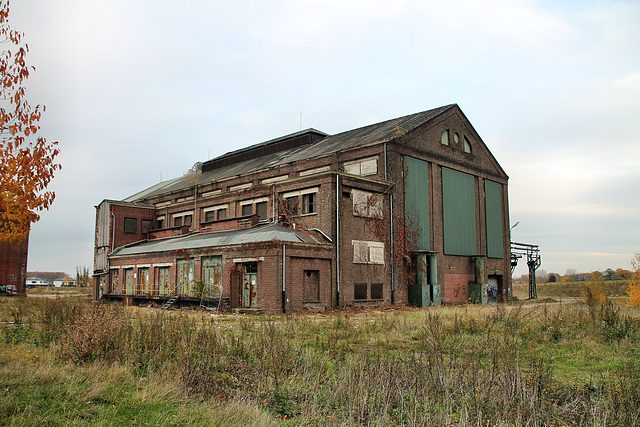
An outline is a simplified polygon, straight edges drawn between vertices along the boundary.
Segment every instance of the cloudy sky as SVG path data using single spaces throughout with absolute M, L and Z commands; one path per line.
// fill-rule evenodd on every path
M 30 48 L 29 62 L 37 68 L 28 82 L 30 103 L 47 105 L 40 135 L 60 141 L 62 169 L 50 186 L 58 195 L 54 204 L 32 228 L 28 270 L 75 272 L 76 266 L 92 267 L 95 207 L 103 198 L 122 199 L 163 179 L 179 176 L 196 163 L 242 147 L 310 127 L 333 133 L 457 102 L 510 177 L 509 192 L 513 241 L 540 245 L 544 270 L 563 274 L 568 269 L 587 271 L 630 266 L 631 255 L 640 249 L 640 1 L 479 0 L 275 0 L 271 1 L 163 0 L 12 0 L 10 18 L 13 28 L 23 31 Z M 526 272 L 523 264 L 515 274 Z

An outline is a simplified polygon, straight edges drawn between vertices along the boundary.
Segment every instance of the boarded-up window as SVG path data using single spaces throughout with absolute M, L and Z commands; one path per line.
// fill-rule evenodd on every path
M 124 218 L 124 233 L 127 234 L 136 234 L 137 232 L 137 219 L 135 218 Z
M 384 244 L 380 242 L 362 241 L 353 240 L 352 242 L 354 253 L 354 263 L 375 264 L 384 264 Z
M 474 176 L 447 168 L 442 168 L 443 225 L 444 237 L 444 253 L 450 255 L 472 256 L 477 254 L 476 225 L 475 180 Z
M 486 225 L 487 247 L 487 256 L 490 258 L 502 258 L 504 254 L 503 231 L 503 222 L 501 188 L 501 184 L 488 180 L 484 180 L 485 194 L 485 213 Z
M 383 285 L 380 283 L 372 283 L 370 289 L 371 294 L 370 298 L 373 300 L 379 300 L 383 299 Z
M 354 189 L 351 193 L 353 204 L 353 215 L 357 216 L 382 219 L 382 195 Z
M 366 300 L 367 298 L 367 284 L 365 283 L 355 283 L 354 286 L 354 299 L 357 300 Z
M 304 302 L 316 302 L 320 300 L 319 289 L 320 291 L 319 270 L 305 270 L 303 274 L 303 298 Z
M 259 220 L 264 221 L 268 220 L 267 219 L 267 202 L 258 202 L 260 203 L 256 203 L 256 212 L 259 217 Z
M 369 158 L 350 162 L 346 162 L 344 165 L 345 172 L 350 174 L 364 176 L 377 174 L 377 158 Z

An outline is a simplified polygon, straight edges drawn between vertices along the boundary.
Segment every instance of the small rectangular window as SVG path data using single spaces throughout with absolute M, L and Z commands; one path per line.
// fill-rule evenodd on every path
M 259 217 L 260 222 L 261 221 L 266 221 L 267 219 L 267 202 L 258 202 L 260 203 L 256 203 L 256 213 Z
M 298 203 L 299 199 L 298 196 L 292 196 L 294 197 L 289 197 L 285 199 L 286 203 L 287 210 L 288 210 L 287 214 L 292 215 L 297 215 L 298 207 Z
M 383 299 L 383 285 L 380 283 L 372 283 L 370 289 L 371 293 L 371 297 L 369 297 L 373 300 L 379 300 Z
M 304 194 L 302 199 L 303 205 L 303 214 L 308 214 L 317 212 L 316 211 L 316 193 L 307 193 L 309 194 Z
M 217 212 L 217 219 L 220 220 L 226 219 L 226 217 L 227 209 L 225 208 L 221 209 L 220 208 Z
M 192 222 L 192 215 L 185 215 L 184 218 L 183 222 L 185 226 L 190 226 Z
M 182 226 L 183 222 L 183 217 L 181 216 L 177 217 L 174 217 L 174 227 L 177 227 Z
M 124 233 L 127 234 L 136 234 L 137 232 L 137 219 L 135 218 L 125 218 L 124 221 Z
M 216 220 L 216 211 L 209 211 L 205 213 L 205 222 L 210 222 Z
M 357 300 L 366 300 L 367 298 L 367 284 L 365 283 L 355 283 L 354 286 L 354 299 Z
M 152 220 L 143 220 L 145 219 L 141 220 L 141 234 L 146 235 L 149 231 L 151 228 L 152 224 Z
M 157 222 L 157 228 L 160 229 L 164 228 L 164 219 L 158 219 Z
M 242 206 L 242 216 L 247 216 L 252 215 L 253 211 L 253 207 L 251 204 L 247 204 Z

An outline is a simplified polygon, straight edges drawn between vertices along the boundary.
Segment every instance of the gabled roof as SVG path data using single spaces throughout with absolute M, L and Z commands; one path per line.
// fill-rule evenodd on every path
M 161 182 L 123 200 L 127 202 L 137 202 L 153 196 L 193 187 L 193 185 L 222 180 L 298 161 L 325 156 L 341 151 L 387 141 L 409 132 L 447 111 L 456 107 L 456 103 L 442 107 L 389 120 L 340 133 L 324 137 L 320 141 L 267 154 L 228 166 L 224 166 L 207 172 L 187 174 L 181 177 Z M 207 163 L 246 151 L 253 150 L 257 147 L 272 145 L 276 142 L 288 137 L 297 137 L 300 132 L 286 137 L 278 138 L 228 153 L 211 160 Z M 314 129 L 309 129 L 315 136 L 326 135 Z
M 290 228 L 277 223 L 270 223 L 257 225 L 250 228 L 204 233 L 194 233 L 178 237 L 138 242 L 116 248 L 109 256 L 128 256 L 185 249 L 186 250 L 222 246 L 226 246 L 274 241 L 285 243 L 296 243 L 323 244 L 327 242 L 302 230 Z

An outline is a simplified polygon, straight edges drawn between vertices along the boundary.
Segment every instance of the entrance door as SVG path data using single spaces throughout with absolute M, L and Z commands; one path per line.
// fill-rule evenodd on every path
M 257 308 L 257 262 L 243 263 L 243 274 L 242 297 L 242 306 L 246 308 Z

